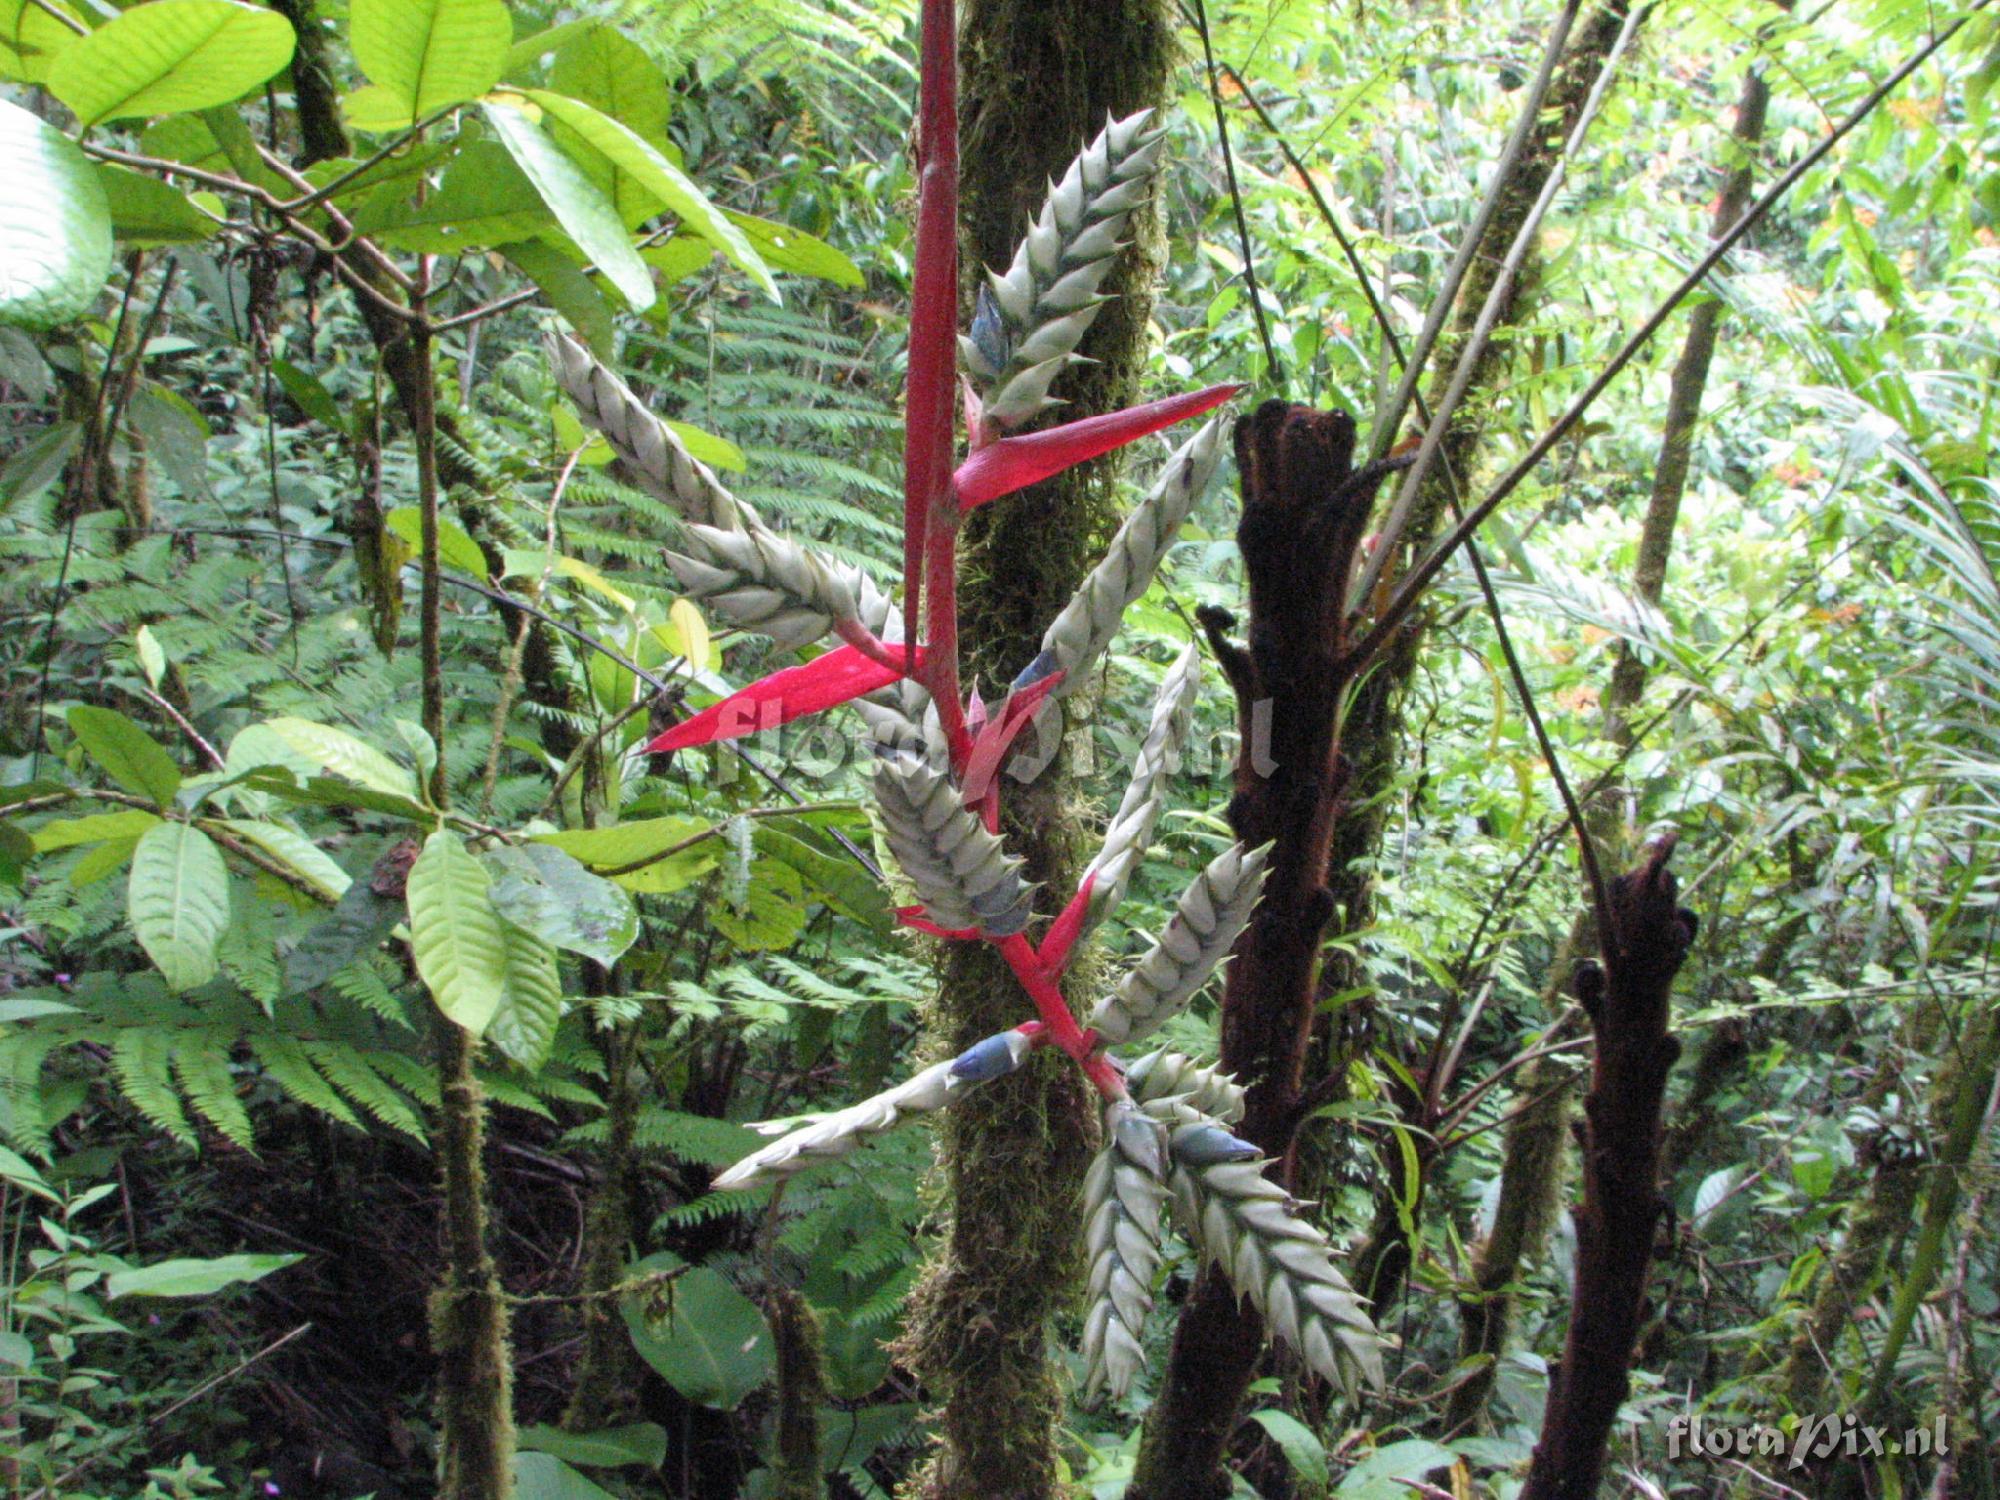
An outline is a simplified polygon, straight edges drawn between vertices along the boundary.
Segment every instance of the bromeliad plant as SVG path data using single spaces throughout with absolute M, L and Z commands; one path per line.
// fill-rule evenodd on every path
M 897 605 L 865 574 L 767 528 L 580 342 L 557 338 L 549 351 L 560 382 L 641 483 L 684 518 L 679 551 L 667 558 L 684 587 L 719 616 L 791 648 L 835 635 L 838 647 L 743 688 L 650 741 L 657 754 L 735 738 L 850 701 L 867 717 L 877 748 L 874 789 L 887 843 L 919 901 L 898 913 L 905 924 L 948 941 L 992 943 L 1017 977 L 1037 1016 L 846 1110 L 754 1127 L 776 1139 L 718 1177 L 718 1190 L 761 1188 L 1020 1067 L 1037 1048 L 1057 1046 L 1083 1070 L 1103 1098 L 1106 1144 L 1084 1184 L 1091 1305 L 1084 1334 L 1089 1387 L 1124 1394 L 1144 1364 L 1140 1336 L 1161 1254 L 1162 1210 L 1170 1198 L 1189 1237 L 1315 1371 L 1346 1386 L 1380 1379 L 1379 1338 L 1318 1233 L 1265 1175 L 1263 1153 L 1228 1130 L 1243 1110 L 1240 1088 L 1174 1053 L 1157 1052 L 1127 1068 L 1107 1048 L 1141 1043 L 1188 1003 L 1227 955 L 1251 915 L 1265 879 L 1265 850 L 1234 845 L 1197 874 L 1156 943 L 1079 1025 L 1058 985 L 1083 936 L 1119 904 L 1158 818 L 1192 718 L 1200 661 L 1191 644 L 1165 676 L 1131 782 L 1072 898 L 1037 941 L 1031 937 L 1032 893 L 999 833 L 1000 781 L 1021 730 L 1087 674 L 1148 582 L 1221 461 L 1219 416 L 1179 447 L 997 706 L 962 692 L 957 634 L 957 530 L 966 512 L 1227 401 L 1239 387 L 1222 386 L 1032 432 L 1021 430 L 1059 404 L 1048 392 L 1106 299 L 1098 294 L 1132 214 L 1147 198 L 1165 143 L 1144 114 L 1110 122 L 1053 187 L 1007 272 L 985 277 L 968 334 L 955 340 L 958 287 L 954 20 L 951 0 L 926 0 L 923 10 L 920 189 L 906 410 L 903 590 Z M 954 410 L 962 393 L 969 453 L 955 465 Z

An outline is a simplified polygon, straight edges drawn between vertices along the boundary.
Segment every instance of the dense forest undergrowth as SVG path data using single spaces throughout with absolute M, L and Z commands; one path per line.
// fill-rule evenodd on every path
M 0 0 L 0 1487 L 27 1497 L 1312 1496 L 1974 1497 L 2000 1495 L 1994 928 L 2000 895 L 2000 363 L 1995 21 L 1977 4 L 1103 0 L 652 0 Z

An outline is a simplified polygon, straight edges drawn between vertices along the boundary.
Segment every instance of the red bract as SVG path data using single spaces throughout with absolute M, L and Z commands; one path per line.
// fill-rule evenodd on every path
M 656 754 L 732 739 L 776 727 L 800 717 L 845 703 L 896 682 L 905 675 L 900 665 L 873 660 L 852 646 L 841 646 L 799 666 L 784 669 L 748 685 L 648 742 L 646 752 Z M 912 653 L 919 667 L 926 653 L 919 648 Z
M 953 482 L 959 505 L 968 510 L 1016 491 L 1180 421 L 1208 411 L 1234 396 L 1244 387 L 1232 383 L 1172 397 L 1024 435 L 1000 439 L 971 454 L 954 473 Z

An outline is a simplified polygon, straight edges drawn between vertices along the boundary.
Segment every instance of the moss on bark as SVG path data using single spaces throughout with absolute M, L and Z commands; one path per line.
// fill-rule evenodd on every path
M 1077 1193 L 1097 1126 L 1087 1083 L 1065 1058 L 1045 1056 L 1015 1075 L 982 1088 L 942 1121 L 939 1136 L 947 1223 L 940 1243 L 913 1297 L 901 1351 L 939 1407 L 938 1447 L 907 1489 L 921 1496 L 1034 1496 L 1054 1493 L 1061 1393 L 1047 1354 L 1047 1323 L 1070 1299 L 1077 1262 Z M 1107 118 L 1163 104 L 1175 42 L 1161 0 L 974 0 L 965 7 L 961 38 L 963 256 L 969 275 L 983 265 L 1005 266 L 1047 187 Z M 974 513 L 963 532 L 960 601 L 968 680 L 1004 684 L 1035 654 L 1043 629 L 1074 592 L 1115 525 L 1119 463 L 1113 454 Z M 1067 419 L 1128 405 L 1136 396 L 1162 244 L 1151 209 L 1135 215 L 1131 248 L 1105 287 L 1111 299 L 1081 346 L 1093 363 L 1070 370 L 1056 387 Z M 1027 1018 L 1028 1002 L 1005 964 L 984 945 L 951 945 L 926 1023 L 932 1049 L 943 1055 Z M 1070 772 L 1061 756 L 1030 786 L 1006 782 L 1006 836 L 1052 899 L 1072 886 L 1080 867 L 1080 824 Z M 1085 994 L 1087 965 L 1066 986 L 1075 997 Z

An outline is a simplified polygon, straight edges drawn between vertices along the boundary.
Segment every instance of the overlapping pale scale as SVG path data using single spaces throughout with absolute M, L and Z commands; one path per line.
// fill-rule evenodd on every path
M 1022 933 L 1029 921 L 1032 890 L 1020 877 L 1020 859 L 1007 853 L 1002 843 L 964 804 L 962 792 L 946 770 L 923 756 L 898 749 L 878 751 L 873 787 L 888 843 L 932 921 L 948 929 L 974 929 L 994 940 Z
M 1297 1206 L 1284 1189 L 1263 1176 L 1269 1162 L 1255 1147 L 1232 1136 L 1214 1121 L 1187 1121 L 1170 1130 L 1171 1187 L 1177 1218 L 1204 1260 L 1215 1264 L 1240 1295 L 1249 1297 L 1276 1337 L 1286 1343 L 1317 1373 L 1352 1394 L 1363 1385 L 1381 1387 L 1383 1341 L 1362 1304 L 1333 1262 L 1325 1234 L 1294 1213 Z
M 1154 701 L 1148 732 L 1138 751 L 1131 779 L 1115 815 L 1111 818 L 1098 852 L 1086 868 L 1083 878 L 1092 882 L 1085 930 L 1104 919 L 1120 904 L 1136 867 L 1144 856 L 1167 797 L 1169 778 L 1179 769 L 1182 748 L 1192 727 L 1200 677 L 1200 657 L 1197 647 L 1191 642 L 1168 670 Z
M 1073 691 L 1113 640 L 1127 608 L 1145 591 L 1188 514 L 1213 477 L 1222 459 L 1221 419 L 1211 418 L 1172 454 L 1156 482 L 1124 520 L 1105 555 L 1047 630 L 1040 645 L 1052 663 L 1067 674 L 1057 693 Z
M 1173 917 L 1149 950 L 1110 993 L 1099 1001 L 1088 1022 L 1107 1042 L 1116 1045 L 1143 1040 L 1183 1008 L 1229 952 L 1252 913 L 1265 882 L 1268 845 L 1247 851 L 1239 842 L 1214 858 L 1183 892 Z
M 1150 110 L 1108 123 L 1052 188 L 1005 275 L 990 273 L 978 296 L 971 333 L 959 340 L 964 363 L 982 399 L 985 415 L 1007 430 L 1020 426 L 1055 404 L 1047 392 L 1059 372 L 1079 358 L 1074 351 L 1105 301 L 1098 290 L 1112 265 L 1132 213 L 1146 201 L 1164 150 L 1164 132 L 1147 129 Z
M 1088 1172 L 1083 1189 L 1089 1305 L 1081 1344 L 1086 1367 L 1086 1398 L 1105 1388 L 1118 1398 L 1127 1394 L 1145 1362 L 1142 1344 L 1143 1324 L 1152 1304 L 1151 1285 L 1161 1260 L 1161 1219 L 1168 1194 L 1166 1129 L 1129 1098 L 1109 1101 L 1104 1115 L 1105 1146 Z

